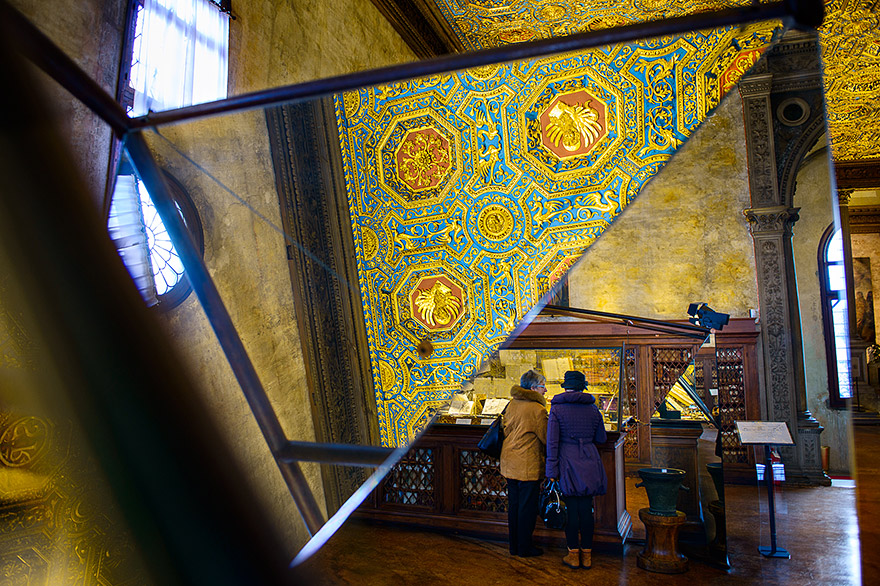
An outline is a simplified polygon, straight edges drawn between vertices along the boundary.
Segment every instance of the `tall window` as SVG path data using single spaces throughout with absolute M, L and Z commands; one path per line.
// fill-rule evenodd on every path
M 158 111 L 226 98 L 227 93 L 229 16 L 208 0 L 142 0 L 142 4 L 135 6 L 133 12 L 134 32 L 129 82 L 133 95 L 130 114 L 136 116 L 152 111 Z
M 850 367 L 849 334 L 846 283 L 843 250 L 841 232 L 832 225 L 826 231 L 820 243 L 819 252 L 820 282 L 822 289 L 822 309 L 828 367 L 829 389 L 829 401 L 832 407 L 844 407 L 846 399 L 852 398 L 852 385 Z
M 120 98 L 130 115 L 135 116 L 225 98 L 227 94 L 229 6 L 225 1 L 223 10 L 211 0 L 131 0 L 127 44 L 130 59 L 122 77 Z M 181 302 L 190 290 L 178 255 L 147 191 L 123 157 L 117 176 L 109 213 L 108 228 L 127 267 L 148 305 L 171 307 Z M 171 190 L 177 200 L 178 209 L 197 241 L 201 243 L 201 228 L 194 208 L 182 188 L 174 181 Z

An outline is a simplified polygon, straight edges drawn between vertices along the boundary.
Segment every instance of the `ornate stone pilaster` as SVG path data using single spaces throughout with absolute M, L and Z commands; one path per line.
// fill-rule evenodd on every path
M 768 72 L 744 77 L 740 83 L 740 90 L 743 100 L 750 187 L 752 203 L 757 206 L 772 206 L 778 203 L 778 185 L 776 169 L 774 138 L 772 127 L 773 118 L 770 95 L 773 75 Z
M 316 440 L 320 442 L 361 445 L 378 444 L 377 416 L 364 327 L 363 306 L 358 288 L 353 239 L 344 185 L 338 134 L 332 100 L 323 99 L 266 109 L 266 118 L 284 232 L 290 236 L 287 247 L 293 294 L 312 406 Z M 322 472 L 328 509 L 334 513 L 368 477 L 364 468 L 323 465 Z
M 823 429 L 807 409 L 799 310 L 791 240 L 793 224 L 798 220 L 798 209 L 784 206 L 774 206 L 744 210 L 755 246 L 761 319 L 765 381 L 765 419 L 788 422 L 797 446 L 782 449 L 781 453 L 787 468 L 787 476 L 790 481 L 814 484 L 828 482 L 822 470 L 818 436 Z

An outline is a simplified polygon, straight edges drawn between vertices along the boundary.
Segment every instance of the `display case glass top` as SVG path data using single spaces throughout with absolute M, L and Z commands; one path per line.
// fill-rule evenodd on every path
M 549 349 L 503 349 L 484 367 L 483 371 L 463 393 L 473 402 L 474 409 L 492 404 L 492 399 L 509 399 L 511 387 L 519 384 L 521 375 L 532 368 L 546 377 L 548 410 L 553 396 L 562 392 L 561 383 L 567 370 L 575 370 L 583 372 L 589 385 L 586 391 L 594 395 L 608 431 L 617 431 L 622 415 L 621 410 L 625 401 L 620 400 L 622 373 L 621 359 L 623 355 L 622 347 L 603 348 Z

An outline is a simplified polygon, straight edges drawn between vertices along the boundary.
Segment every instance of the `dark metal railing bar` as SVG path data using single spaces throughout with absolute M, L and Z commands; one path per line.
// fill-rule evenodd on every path
M 0 0 L 0 17 L 12 24 L 7 29 L 12 35 L 12 45 L 27 58 L 46 73 L 109 125 L 117 136 L 123 136 L 131 127 L 131 119 L 119 103 L 56 45 L 27 19 L 3 0 Z
M 163 176 L 141 132 L 129 132 L 125 139 L 125 145 L 131 161 L 150 194 L 160 216 L 179 254 L 190 283 L 200 302 L 269 447 L 274 455 L 288 443 L 280 423 L 219 293 L 195 244 L 175 206 L 174 201 Z M 279 467 L 309 531 L 313 535 L 323 525 L 324 519 L 302 472 L 296 463 L 278 461 Z
M 165 125 L 207 116 L 246 110 L 321 97 L 359 88 L 456 71 L 491 64 L 530 59 L 641 39 L 741 24 L 761 20 L 790 18 L 798 9 L 793 1 L 781 1 L 634 24 L 620 27 L 522 43 L 465 53 L 448 55 L 421 61 L 363 71 L 244 94 L 216 101 L 150 114 L 132 119 L 132 127 L 137 128 Z
M 394 453 L 396 449 L 373 446 L 303 442 L 290 441 L 275 455 L 284 462 L 305 461 L 342 465 L 370 467 L 377 467 L 383 464 Z
M 559 314 L 566 314 L 574 316 L 594 316 L 602 318 L 621 320 L 622 325 L 631 325 L 648 329 L 654 327 L 663 328 L 666 332 L 693 337 L 697 335 L 703 339 L 711 333 L 708 328 L 689 324 L 682 324 L 629 315 L 603 312 L 578 308 L 574 308 L 552 305 L 546 305 L 543 310 Z

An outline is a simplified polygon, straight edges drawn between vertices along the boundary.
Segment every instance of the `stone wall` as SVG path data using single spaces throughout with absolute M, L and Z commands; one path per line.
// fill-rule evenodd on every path
M 161 128 L 164 139 L 153 136 L 150 140 L 164 166 L 190 191 L 203 222 L 206 244 L 205 261 L 289 439 L 314 442 L 315 434 L 302 350 L 294 309 L 284 236 L 280 232 L 281 220 L 263 111 L 251 111 Z M 342 0 L 323 2 L 291 0 L 238 1 L 232 6 L 237 19 L 230 24 L 230 94 L 239 94 L 411 59 L 413 55 L 368 0 L 361 0 L 356 7 Z M 235 458 L 245 471 L 294 553 L 309 537 L 293 501 L 197 300 L 193 297 L 167 314 L 170 331 L 192 368 L 207 403 L 237 444 Z M 302 466 L 318 502 L 324 506 L 323 486 L 319 467 L 313 463 Z M 200 171 L 174 151 L 178 149 L 204 169 Z M 240 201 L 219 185 L 212 177 L 240 197 Z
M 706 302 L 715 310 L 737 317 L 749 317 L 749 309 L 758 307 L 753 244 L 742 210 L 749 207 L 749 190 L 742 108 L 738 92 L 734 91 L 702 125 L 587 252 L 570 274 L 570 304 L 575 307 L 661 319 L 684 319 L 689 302 Z
M 256 111 L 160 129 L 174 147 L 159 136 L 148 137 L 161 163 L 178 178 L 192 196 L 204 224 L 206 263 L 289 439 L 314 440 L 314 430 L 283 238 L 276 229 L 281 223 L 263 112 Z M 236 0 L 232 6 L 237 19 L 230 24 L 230 95 L 412 60 L 412 53 L 369 0 Z M 207 320 L 194 295 L 180 306 L 163 315 L 174 343 L 186 359 L 210 412 L 228 432 L 236 450 L 231 459 L 241 465 L 293 554 L 309 536 Z M 75 2 L 59 0 L 13 0 L 13 5 L 40 28 L 110 93 L 115 94 L 125 15 L 125 2 L 106 0 Z M 59 124 L 67 136 L 99 209 L 103 199 L 111 144 L 110 129 L 47 78 L 47 86 L 58 111 Z M 323 488 L 317 465 L 303 467 L 318 501 L 323 504 Z M 204 172 L 211 174 L 243 199 L 235 199 Z M 175 152 L 176 147 L 204 168 L 202 172 Z
M 123 35 L 126 2 L 115 0 L 11 0 L 10 5 L 19 11 L 104 89 L 111 95 L 115 96 Z M 71 147 L 71 152 L 98 210 L 103 206 L 112 136 L 109 126 L 42 72 L 35 71 L 42 81 L 54 108 L 47 115 L 54 117 Z
M 829 395 L 825 345 L 821 308 L 818 256 L 819 243 L 825 231 L 833 221 L 831 182 L 828 157 L 820 151 L 816 156 L 809 157 L 798 174 L 793 206 L 800 209 L 800 219 L 794 224 L 792 241 L 794 252 L 802 330 L 807 407 L 825 429 L 820 436 L 821 445 L 830 447 L 830 473 L 835 474 L 847 474 L 851 471 L 849 430 L 850 416 L 848 411 L 830 409 L 827 404 Z

